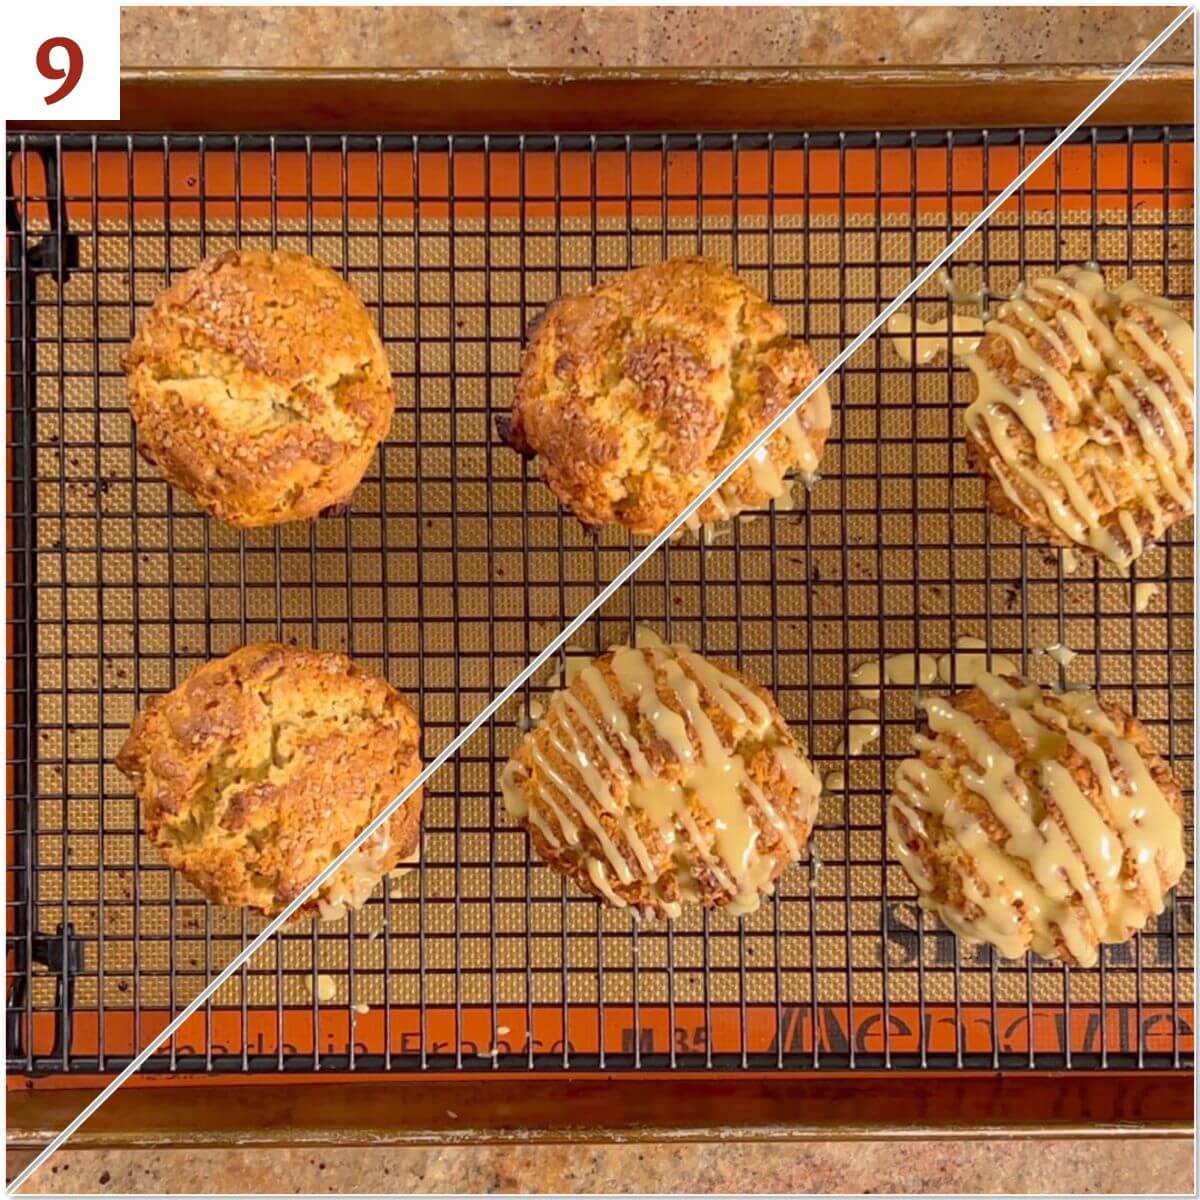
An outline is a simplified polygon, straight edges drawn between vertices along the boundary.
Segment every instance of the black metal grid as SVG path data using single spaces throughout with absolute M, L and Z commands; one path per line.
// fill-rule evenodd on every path
M 431 757 L 609 577 L 636 547 L 621 534 L 585 535 L 492 432 L 492 417 L 507 408 L 523 328 L 550 297 L 666 253 L 713 252 L 763 288 L 827 360 L 1007 178 L 993 159 L 1049 141 L 1053 129 L 760 135 L 395 137 L 26 135 L 7 140 L 14 195 L 6 241 L 10 442 L 10 886 L 7 967 L 10 1069 L 32 1074 L 117 1069 L 129 1060 L 120 1019 L 143 1041 L 262 927 L 244 914 L 208 908 L 141 845 L 132 797 L 110 763 L 134 709 L 207 659 L 245 641 L 278 636 L 348 650 L 414 697 Z M 851 360 L 834 390 L 838 414 L 821 481 L 798 510 L 736 523 L 727 541 L 671 545 L 594 623 L 579 649 L 593 653 L 644 624 L 735 661 L 770 687 L 823 766 L 846 770 L 848 791 L 825 802 L 813 852 L 755 918 L 697 915 L 643 930 L 568 888 L 535 861 L 498 807 L 494 777 L 516 739 L 512 713 L 484 729 L 428 786 L 422 870 L 343 923 L 288 933 L 205 1006 L 202 1033 L 153 1057 L 152 1070 L 1029 1067 L 1190 1067 L 1191 872 L 1160 921 L 1089 973 L 965 949 L 916 910 L 903 875 L 884 864 L 883 785 L 914 724 L 910 698 L 886 690 L 877 752 L 836 764 L 850 666 L 884 652 L 947 652 L 961 633 L 978 634 L 1044 681 L 1061 674 L 1032 648 L 1057 640 L 1085 651 L 1069 678 L 1103 686 L 1145 719 L 1186 789 L 1191 780 L 1191 525 L 1176 530 L 1137 570 L 1164 588 L 1154 612 L 1133 612 L 1133 584 L 1090 564 L 1071 576 L 1054 555 L 985 511 L 955 433 L 962 378 L 947 362 L 905 367 L 878 338 Z M 253 241 L 305 247 L 344 271 L 377 314 L 401 398 L 392 434 L 347 515 L 306 526 L 238 535 L 206 519 L 135 457 L 118 360 L 141 308 L 176 274 L 218 247 Z M 1060 163 L 958 256 L 955 270 L 1004 290 L 1031 268 L 1089 259 L 1191 303 L 1191 175 L 1170 165 L 1190 128 L 1081 130 L 1067 151 L 1091 164 L 1086 187 Z M 512 1010 L 560 1014 L 564 1029 L 620 1008 L 638 1031 L 651 1010 L 701 1015 L 683 1041 L 517 1046 L 486 1054 L 465 1033 L 471 1014 L 484 1016 L 496 1042 Z M 1071 1020 L 1072 1006 L 1096 1009 L 1101 1023 L 1086 1048 L 1006 1050 L 995 1032 L 1012 1006 Z M 323 1048 L 329 1015 L 354 1023 L 352 1004 L 365 993 L 385 1022 L 367 1045 Z M 782 1035 L 812 1004 L 833 1006 L 852 1035 L 797 1047 Z M 402 1010 L 453 1036 L 394 1041 L 392 1015 Z M 894 1012 L 916 1011 L 917 1046 L 898 1050 Z M 991 1048 L 973 1050 L 964 1019 L 990 1013 Z M 856 1013 L 880 1010 L 878 1037 L 855 1039 Z M 935 1047 L 928 1020 L 953 1019 L 953 1046 Z M 766 1014 L 781 1036 L 755 1045 L 749 1027 Z M 106 193 L 106 162 L 123 162 L 126 186 Z M 267 187 L 253 190 L 244 163 L 265 158 Z M 318 976 L 331 970 L 344 994 L 322 1003 Z M 1133 1038 L 1111 1033 L 1116 1009 L 1133 1013 Z M 286 1047 L 298 1017 L 310 1027 L 312 1046 Z M 34 1046 L 35 1017 L 53 1021 L 53 1044 Z M 464 184 L 459 167 L 481 155 L 485 170 Z M 260 1017 L 276 1031 L 259 1044 L 250 1031 Z M 1146 1030 L 1144 1005 L 1170 1029 Z M 1104 175 L 1120 157 L 1127 171 L 1115 184 Z

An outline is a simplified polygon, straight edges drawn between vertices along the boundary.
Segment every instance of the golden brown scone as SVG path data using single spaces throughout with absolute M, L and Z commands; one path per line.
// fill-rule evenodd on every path
M 525 352 L 507 439 L 524 455 L 539 454 L 545 483 L 588 526 L 616 521 L 641 534 L 659 533 L 819 372 L 806 345 L 788 336 L 784 317 L 722 264 L 699 258 L 679 258 L 631 271 L 582 294 L 558 299 L 538 321 Z M 816 471 L 832 417 L 824 386 L 699 511 L 691 527 L 726 519 L 749 507 L 761 507 L 786 492 L 785 475 L 795 470 L 811 479 Z
M 1124 570 L 1175 521 L 1193 511 L 1194 389 L 1194 342 L 1191 328 L 1164 298 L 1150 296 L 1131 281 L 1110 292 L 1097 271 L 1068 267 L 1052 277 L 1033 279 L 988 322 L 977 352 L 965 357 L 977 380 L 979 396 L 966 413 L 967 444 L 971 457 L 987 479 L 987 498 L 992 507 L 1053 543 L 1088 550 Z
M 363 303 L 338 275 L 306 255 L 287 251 L 235 250 L 207 260 L 175 282 L 143 318 L 125 360 L 129 399 L 142 454 L 211 514 L 238 527 L 264 526 L 308 518 L 348 499 L 360 481 L 378 444 L 389 428 L 395 404 L 386 354 Z
M 538 855 L 585 891 L 648 916 L 679 916 L 684 901 L 750 913 L 780 874 L 800 856 L 816 816 L 821 786 L 768 693 L 726 664 L 703 659 L 683 645 L 615 649 L 593 661 L 553 698 L 543 721 L 526 736 L 501 774 L 507 810 L 527 828 Z
M 888 810 L 889 839 L 895 854 L 918 889 L 920 903 L 966 939 L 990 942 L 1004 957 L 1017 958 L 1029 951 L 1084 967 L 1097 963 L 1100 944 L 1123 942 L 1164 909 L 1168 893 L 1185 871 L 1181 790 L 1138 721 L 1113 704 L 1086 692 L 1055 693 L 1018 679 L 982 673 L 970 690 L 924 700 L 931 734 L 913 738 L 919 756 L 900 764 Z
M 132 780 L 141 804 L 144 828 L 169 864 L 183 873 L 212 901 L 277 914 L 419 773 L 419 726 L 413 711 L 388 683 L 359 669 L 346 655 L 267 643 L 247 646 L 199 668 L 174 691 L 153 701 L 138 715 L 116 763 Z M 421 792 L 407 800 L 300 912 L 333 918 L 365 901 L 381 877 L 418 850 Z

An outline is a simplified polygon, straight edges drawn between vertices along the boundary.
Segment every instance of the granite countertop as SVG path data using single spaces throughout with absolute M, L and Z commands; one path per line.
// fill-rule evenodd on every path
M 136 8 L 121 12 L 122 62 L 128 66 L 687 66 L 866 65 L 1125 62 L 1140 50 L 1173 14 L 1164 8 L 639 8 L 279 8 Z M 28 1192 L 453 1192 L 457 1191 L 716 1192 L 1192 1192 L 1191 1140 L 1112 1140 L 1027 1140 L 546 1146 L 110 1151 L 63 1149 L 24 1190 Z M 1185 26 L 1160 52 L 1159 62 L 1191 63 L 1191 30 Z M 32 1158 L 30 1152 L 9 1152 L 8 1177 Z
M 381 9 L 363 6 L 334 8 L 133 8 L 121 12 L 122 61 L 125 66 L 532 67 L 557 66 L 690 66 L 869 65 L 1126 62 L 1144 47 L 1175 13 L 1165 8 L 1065 7 L 1021 8 L 889 7 L 599 8 L 418 7 Z M 1191 62 L 1191 32 L 1185 25 L 1160 51 L 1159 62 Z
M 240 1192 L 248 1194 L 314 1192 L 408 1193 L 499 1192 L 574 1193 L 888 1193 L 1191 1193 L 1193 1147 L 1190 1140 L 1005 1140 L 950 1141 L 584 1145 L 381 1148 L 329 1148 L 138 1151 L 61 1151 L 22 1191 L 51 1193 Z M 32 1156 L 9 1154 L 9 1177 Z

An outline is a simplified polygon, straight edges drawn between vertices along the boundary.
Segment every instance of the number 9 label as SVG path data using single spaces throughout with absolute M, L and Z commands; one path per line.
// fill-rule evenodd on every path
M 3 116 L 10 121 L 100 121 L 120 119 L 120 5 L 103 0 L 65 4 L 62 0 L 20 0 L 6 10 L 4 35 L 0 40 L 0 89 L 3 95 Z
M 84 63 L 83 53 L 77 42 L 70 37 L 61 36 L 47 39 L 39 46 L 36 57 L 37 70 L 48 80 L 63 80 L 61 84 L 44 98 L 47 105 L 55 104 L 70 94 L 78 83 L 82 75 Z M 60 48 L 65 51 L 67 65 L 63 67 L 55 67 L 51 56 L 53 51 Z

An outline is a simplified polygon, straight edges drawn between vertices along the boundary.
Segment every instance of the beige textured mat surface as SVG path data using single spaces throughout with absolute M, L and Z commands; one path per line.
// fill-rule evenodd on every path
M 134 303 L 144 306 L 166 283 L 166 261 L 175 273 L 233 243 L 232 229 L 210 224 L 203 239 L 187 223 L 82 228 L 80 267 L 60 298 L 52 280 L 37 280 L 36 433 L 37 926 L 48 931 L 65 918 L 85 940 L 87 974 L 76 981 L 76 1007 L 110 1011 L 180 1005 L 262 925 L 237 912 L 208 908 L 137 837 L 137 812 L 126 782 L 111 764 L 137 705 L 207 658 L 248 640 L 280 637 L 347 651 L 397 684 L 419 705 L 429 757 L 449 739 L 628 559 L 625 535 L 607 531 L 598 540 L 564 515 L 515 454 L 494 440 L 491 417 L 509 404 L 523 327 L 560 290 L 577 290 L 616 269 L 701 247 L 696 230 L 652 221 L 279 224 L 278 244 L 309 250 L 349 276 L 381 321 L 399 395 L 391 437 L 344 518 L 242 536 L 206 519 L 134 455 L 119 366 Z M 287 933 L 215 1005 L 309 1005 L 315 971 L 334 979 L 335 1005 L 1097 1001 L 1102 980 L 1108 1002 L 1191 1003 L 1190 870 L 1177 892 L 1178 941 L 1168 912 L 1132 947 L 1108 951 L 1106 970 L 1072 972 L 1037 961 L 992 966 L 976 949 L 957 953 L 927 919 L 918 955 L 911 885 L 887 862 L 881 816 L 887 780 L 915 719 L 910 693 L 886 695 L 883 738 L 849 769 L 849 791 L 824 801 L 813 852 L 787 873 L 776 900 L 740 924 L 727 914 L 647 927 L 565 888 L 547 869 L 528 863 L 525 839 L 499 805 L 496 775 L 517 737 L 515 705 L 431 781 L 422 871 L 393 882 L 354 921 Z M 730 535 L 672 545 L 612 602 L 577 645 L 590 652 L 626 638 L 635 622 L 734 660 L 773 691 L 815 758 L 829 766 L 842 731 L 848 668 L 883 652 L 945 651 L 963 634 L 1055 682 L 1061 669 L 1031 651 L 1063 642 L 1078 653 L 1064 677 L 1075 685 L 1098 682 L 1150 724 L 1182 783 L 1192 785 L 1192 524 L 1180 526 L 1134 572 L 1163 585 L 1146 612 L 1134 613 L 1131 582 L 1090 563 L 1065 574 L 1059 556 L 982 509 L 982 486 L 966 466 L 957 409 L 968 398 L 968 376 L 941 359 L 910 370 L 882 338 L 860 351 L 834 386 L 835 426 L 820 480 L 796 509 L 742 519 Z M 781 306 L 824 362 L 945 242 L 945 217 L 745 218 L 735 239 L 726 221 L 706 222 L 702 251 L 737 264 Z M 1015 286 L 1021 260 L 1037 266 L 1092 258 L 1092 215 L 1027 213 L 1023 240 L 1012 216 L 999 218 L 960 255 L 985 261 L 996 294 Z M 1146 288 L 1186 297 L 1192 288 L 1190 212 L 1174 211 L 1166 245 L 1161 211 L 1139 207 L 1132 228 L 1101 228 L 1094 256 L 1122 279 L 1129 260 Z M 54 1006 L 53 979 L 35 980 L 34 1007 Z M 920 313 L 946 310 L 938 287 L 925 288 Z M 242 230 L 242 244 L 270 242 L 266 225 Z M 959 283 L 975 287 L 981 268 L 962 268 Z

